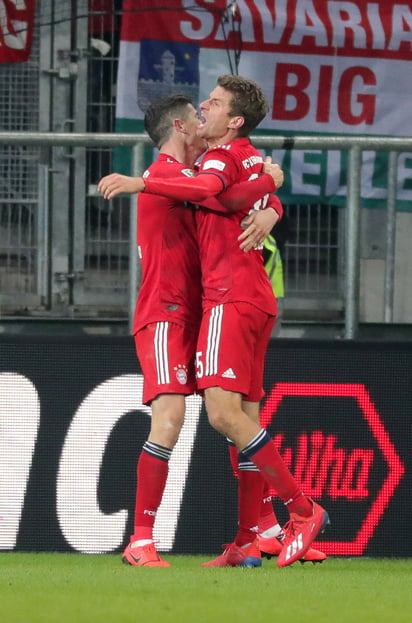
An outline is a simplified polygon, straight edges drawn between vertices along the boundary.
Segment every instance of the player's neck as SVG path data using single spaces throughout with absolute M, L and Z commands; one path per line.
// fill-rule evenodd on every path
M 197 159 L 201 154 L 204 150 L 199 151 L 199 147 L 189 146 L 182 143 L 178 143 L 174 141 L 168 141 L 161 147 L 160 152 L 161 153 L 172 157 L 179 162 L 191 167 L 193 166 Z
M 159 150 L 161 154 L 170 156 L 179 162 L 184 162 L 182 159 L 183 155 L 182 152 L 181 147 L 172 141 L 166 141 Z
M 238 138 L 238 132 L 234 130 L 230 129 L 228 129 L 225 135 L 216 137 L 209 137 L 208 136 L 207 141 L 209 148 L 214 147 L 218 145 L 223 145 L 228 143 Z

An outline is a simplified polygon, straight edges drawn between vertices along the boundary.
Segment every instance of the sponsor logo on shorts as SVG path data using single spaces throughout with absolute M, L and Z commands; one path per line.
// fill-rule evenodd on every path
M 237 378 L 232 368 L 228 368 L 225 372 L 222 373 L 222 378 L 226 378 L 235 379 Z

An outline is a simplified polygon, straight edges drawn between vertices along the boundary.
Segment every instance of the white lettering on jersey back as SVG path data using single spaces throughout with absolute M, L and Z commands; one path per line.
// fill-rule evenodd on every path
M 216 169 L 220 171 L 223 171 L 226 166 L 227 165 L 223 162 L 218 160 L 212 159 L 213 160 L 208 160 L 203 166 L 203 170 L 211 169 L 212 168 Z
M 191 169 L 182 169 L 181 172 L 184 175 L 188 177 L 194 177 L 194 171 Z

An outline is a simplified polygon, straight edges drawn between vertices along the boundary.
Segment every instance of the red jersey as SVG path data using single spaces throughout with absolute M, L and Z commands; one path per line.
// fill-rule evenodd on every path
M 204 309 L 228 302 L 248 302 L 269 314 L 276 315 L 277 307 L 271 284 L 264 267 L 262 250 L 252 250 L 246 253 L 239 248 L 238 237 L 242 230 L 240 221 L 253 209 L 262 209 L 266 207 L 267 198 L 242 211 L 221 215 L 203 208 L 196 211 L 200 257 L 202 272 L 203 298 Z M 211 148 L 205 154 L 199 168 L 199 176 L 209 174 L 218 175 L 223 181 L 226 187 L 257 177 L 263 166 L 263 159 L 260 153 L 255 149 L 247 138 L 239 138 L 227 144 Z
M 186 207 L 183 202 L 157 195 L 141 194 L 138 199 L 137 240 L 142 269 L 142 281 L 139 292 L 133 324 L 133 333 L 150 323 L 161 321 L 167 321 L 191 327 L 197 332 L 201 315 L 201 276 L 194 210 Z M 165 178 L 183 175 L 191 176 L 193 172 L 183 164 L 164 154 L 160 154 L 158 160 L 149 167 L 143 177 L 153 176 Z

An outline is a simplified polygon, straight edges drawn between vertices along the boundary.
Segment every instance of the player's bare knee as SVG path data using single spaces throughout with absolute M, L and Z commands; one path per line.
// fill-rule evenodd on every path
M 176 444 L 180 434 L 181 426 L 176 426 L 172 423 L 166 420 L 163 420 L 159 422 L 152 422 L 152 423 L 148 440 L 152 442 L 160 445 L 169 449 L 173 449 Z
M 241 396 L 232 392 L 226 391 L 219 387 L 213 387 L 207 389 L 205 393 L 206 409 L 211 426 L 219 432 L 229 437 L 232 430 L 236 423 L 237 416 L 241 408 Z
M 219 432 L 223 434 L 227 434 L 228 423 L 227 414 L 223 411 L 217 408 L 209 407 L 207 410 L 209 422 L 212 427 Z

